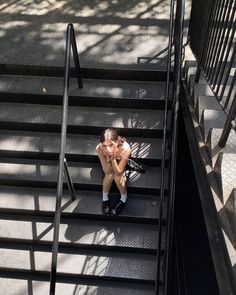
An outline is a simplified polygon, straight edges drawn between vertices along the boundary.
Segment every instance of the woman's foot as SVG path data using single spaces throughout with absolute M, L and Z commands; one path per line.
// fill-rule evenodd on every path
M 119 215 L 125 206 L 126 203 L 125 203 L 120 200 L 119 201 L 116 205 L 111 212 L 111 215 Z
M 102 201 L 102 211 L 103 215 L 108 215 L 109 213 L 109 200 L 105 201 Z

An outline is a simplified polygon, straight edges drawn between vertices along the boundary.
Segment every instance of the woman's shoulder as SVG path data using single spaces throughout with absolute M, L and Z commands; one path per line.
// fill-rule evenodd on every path
M 128 142 L 126 140 L 123 144 L 123 148 L 126 149 L 130 149 L 130 146 Z
M 123 144 L 123 153 L 130 153 L 131 152 L 131 148 L 128 142 L 126 140 Z
M 100 143 L 96 146 L 96 150 L 97 154 L 101 154 L 102 153 L 102 149 L 101 148 Z

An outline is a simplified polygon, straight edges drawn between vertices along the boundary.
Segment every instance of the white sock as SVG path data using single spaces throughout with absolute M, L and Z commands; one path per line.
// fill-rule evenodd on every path
M 102 200 L 104 201 L 108 201 L 109 200 L 108 193 L 109 192 L 103 192 L 102 195 Z
M 127 192 L 124 194 L 121 193 L 121 197 L 120 200 L 124 203 L 126 203 L 127 197 Z

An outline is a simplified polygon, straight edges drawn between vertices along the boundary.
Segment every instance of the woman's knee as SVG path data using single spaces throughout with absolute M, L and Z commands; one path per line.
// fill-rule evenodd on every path
M 114 181 L 117 183 L 122 184 L 124 180 L 123 174 L 114 174 Z
M 114 180 L 114 174 L 112 173 L 108 173 L 110 174 L 105 174 L 105 177 L 104 177 L 106 181 L 110 183 L 111 182 Z

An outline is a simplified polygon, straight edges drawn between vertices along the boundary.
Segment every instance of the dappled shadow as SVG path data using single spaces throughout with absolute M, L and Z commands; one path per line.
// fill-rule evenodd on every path
M 63 65 L 64 61 L 65 35 L 66 23 L 73 22 L 75 26 L 82 67 L 109 67 L 114 65 L 134 67 L 148 67 L 151 63 L 137 64 L 137 59 L 141 56 L 148 59 L 155 56 L 167 46 L 168 31 L 169 5 L 166 0 L 162 0 L 156 1 L 152 0 L 147 3 L 139 0 L 125 1 L 126 0 L 118 1 L 59 1 L 50 0 L 38 1 L 29 1 L 22 0 L 17 2 L 13 1 L 5 5 L 4 0 L 0 2 L 1 19 L 0 30 L 0 48 L 3 57 L 2 63 L 53 65 Z
M 110 127 L 121 128 L 154 129 L 162 129 L 163 119 L 163 113 L 156 111 L 151 112 L 143 110 L 113 109 L 100 109 L 81 107 L 69 107 L 68 125 L 75 126 L 91 126 L 95 127 L 97 126 L 106 128 Z M 10 104 L 1 103 L 2 111 L 0 114 L 0 120 L 7 122 L 16 122 L 19 124 L 29 123 L 34 124 L 42 124 L 57 125 L 61 124 L 61 115 L 62 111 L 61 107 L 44 105 L 37 105 L 37 107 L 21 104 L 17 105 L 17 110 L 16 112 Z M 94 120 L 91 122 L 91 117 Z
M 168 56 L 168 47 L 167 47 L 165 48 L 153 56 L 151 57 L 139 57 L 137 61 L 138 64 L 142 64 L 151 66 L 152 64 L 153 68 L 164 70 L 168 69 L 167 68 Z M 174 49 L 172 46 L 171 59 L 171 64 L 173 68 L 174 60 Z
M 222 208 L 219 212 L 219 216 L 222 227 L 228 238 L 231 242 L 235 250 L 236 250 L 236 234 L 235 230 L 236 226 L 236 205 L 235 194 L 236 196 L 235 190 L 233 190 L 224 206 Z

